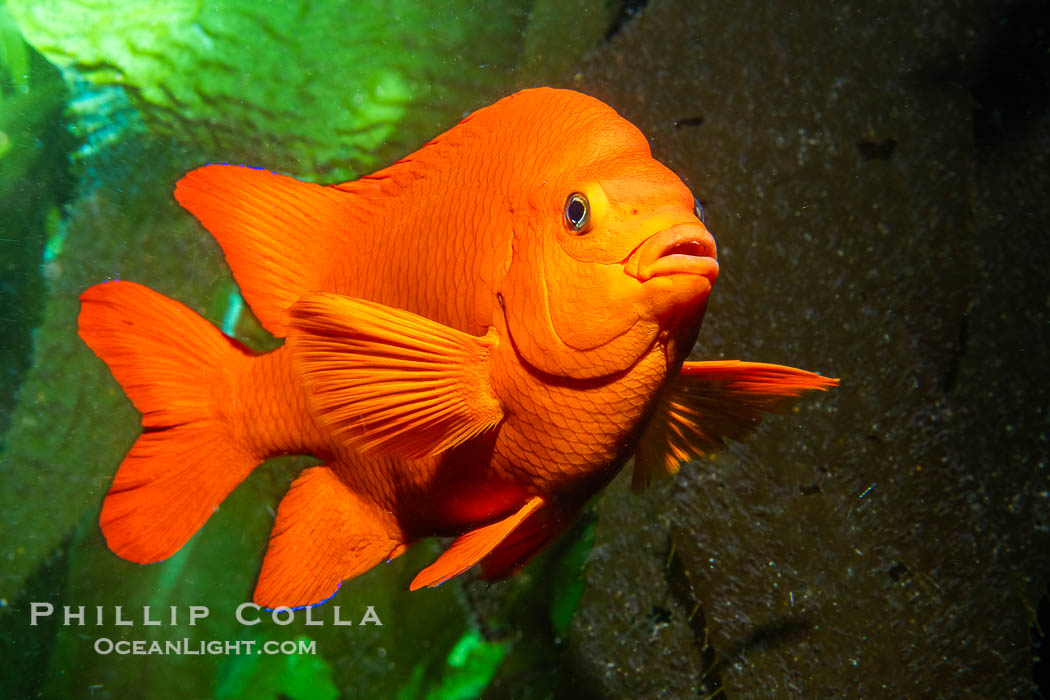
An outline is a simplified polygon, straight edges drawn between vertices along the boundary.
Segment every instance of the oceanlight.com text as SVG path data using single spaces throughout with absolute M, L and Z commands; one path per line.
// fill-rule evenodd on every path
M 96 639 L 94 646 L 95 652 L 101 655 L 115 654 L 120 655 L 233 655 L 248 654 L 281 655 L 316 655 L 316 641 L 304 639 L 279 641 L 240 640 L 236 641 L 209 641 L 184 639 L 164 641 L 130 640 L 113 640 L 104 637 Z

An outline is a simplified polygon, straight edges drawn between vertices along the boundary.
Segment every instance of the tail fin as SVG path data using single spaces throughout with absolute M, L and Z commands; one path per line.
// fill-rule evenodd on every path
M 247 369 L 252 353 L 225 335 L 186 306 L 136 283 L 116 281 L 95 285 L 80 295 L 79 335 L 106 364 L 142 416 L 144 431 L 121 463 L 101 510 L 100 524 L 111 551 L 126 559 L 143 564 L 162 560 L 177 552 L 202 525 L 237 484 L 261 461 L 233 440 L 229 407 L 231 379 Z

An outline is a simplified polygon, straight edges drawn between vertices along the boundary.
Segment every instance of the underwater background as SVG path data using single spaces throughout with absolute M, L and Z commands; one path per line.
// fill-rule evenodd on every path
M 0 0 L 0 697 L 256 698 L 1029 697 L 1047 691 L 1050 558 L 1050 243 L 1050 10 L 1045 2 L 869 0 L 806 8 L 800 3 L 575 0 L 287 2 L 237 0 Z M 163 564 L 138 567 L 108 552 L 97 525 L 100 503 L 115 468 L 139 431 L 138 415 L 103 365 L 76 336 L 77 294 L 105 278 L 135 280 L 182 301 L 257 350 L 275 345 L 243 306 L 217 245 L 171 197 L 175 180 L 207 161 L 245 163 L 324 183 L 358 177 L 409 153 L 469 112 L 517 89 L 541 84 L 575 88 L 607 102 L 649 136 L 655 156 L 682 177 L 703 204 L 719 247 L 721 272 L 693 358 L 737 358 L 801 366 L 842 378 L 842 386 L 764 424 L 754 436 L 633 497 L 626 475 L 616 479 L 557 544 L 509 582 L 489 585 L 468 575 L 435 589 L 408 593 L 408 582 L 439 550 L 434 541 L 345 585 L 317 617 L 338 604 L 355 626 L 238 624 L 232 610 L 249 598 L 278 501 L 306 459 L 273 460 L 251 474 L 184 549 Z M 144 656 L 95 653 L 97 639 L 313 640 L 317 654 Z M 61 625 L 62 605 L 121 606 L 141 620 L 141 607 L 208 605 L 212 614 L 199 626 L 99 626 Z M 49 601 L 59 612 L 31 627 L 28 610 L 32 601 Z M 384 624 L 357 625 L 371 605 Z

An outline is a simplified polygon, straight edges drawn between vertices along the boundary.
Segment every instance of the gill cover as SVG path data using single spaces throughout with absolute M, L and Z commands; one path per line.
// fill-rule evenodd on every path
M 514 256 L 500 289 L 509 336 L 525 362 L 546 373 L 580 380 L 611 375 L 628 369 L 653 345 L 660 327 L 654 319 L 643 319 L 633 303 L 626 303 L 616 292 L 617 285 L 630 284 L 621 265 L 579 261 L 566 254 L 551 236 L 523 234 L 515 231 Z

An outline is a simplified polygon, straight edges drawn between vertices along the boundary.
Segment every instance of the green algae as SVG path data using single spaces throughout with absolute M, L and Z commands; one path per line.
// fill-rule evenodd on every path
M 615 19 L 618 3 L 587 0 L 536 0 L 524 36 L 523 58 L 519 67 L 521 78 L 527 81 L 531 78 L 541 82 L 545 79 L 566 76 L 576 69 L 587 52 L 596 48 L 600 40 Z
M 261 164 L 278 171 L 332 179 L 364 173 L 407 152 L 460 118 L 466 109 L 482 105 L 504 90 L 519 59 L 531 3 L 475 3 L 464 0 L 431 5 L 410 1 L 260 3 L 250 0 L 203 3 L 196 0 L 146 0 L 108 5 L 67 0 L 12 0 L 10 6 L 28 40 L 57 65 L 99 85 L 125 86 L 151 129 L 203 149 L 208 160 Z
M 61 227 L 57 214 L 59 208 L 70 195 L 71 186 L 66 155 L 73 145 L 62 116 L 68 92 L 56 69 L 24 42 L 5 7 L 0 3 L 0 310 L 0 369 L 0 436 L 6 431 L 18 387 L 31 362 L 31 329 L 40 323 L 45 295 L 45 281 L 40 264 L 47 242 Z
M 77 522 L 86 510 L 97 508 L 112 472 L 138 432 L 136 413 L 103 366 L 80 341 L 76 333 L 77 295 L 91 284 L 114 278 L 155 280 L 154 286 L 203 311 L 200 302 L 216 296 L 229 279 L 214 243 L 203 236 L 170 199 L 170 183 L 185 166 L 171 164 L 173 150 L 130 141 L 114 155 L 110 176 L 113 187 L 94 190 L 69 208 L 63 249 L 46 267 L 49 291 L 41 325 L 34 334 L 34 364 L 23 383 L 0 456 L 0 467 L 9 486 L 0 492 L 0 502 L 7 513 L 5 528 L 9 534 L 2 543 L 5 566 L 0 574 L 0 595 L 11 599 L 22 580 Z M 157 180 L 141 180 L 144 168 L 157 173 Z
M 416 665 L 410 678 L 397 694 L 398 700 L 410 700 L 414 698 L 429 700 L 467 700 L 478 697 L 492 679 L 507 651 L 504 643 L 486 641 L 476 628 L 470 628 L 463 634 L 448 653 L 442 676 L 435 682 L 427 684 L 424 680 L 424 664 Z
M 450 669 L 454 669 L 454 673 L 447 674 L 442 683 L 430 689 L 427 694 L 427 700 L 438 700 L 445 697 L 451 700 L 467 700 L 478 696 L 485 688 L 495 673 L 506 652 L 505 644 L 485 641 L 477 630 L 471 630 L 459 639 L 448 655 L 447 662 Z
M 251 697 L 267 700 L 281 698 L 293 700 L 334 700 L 339 697 L 339 692 L 332 680 L 332 668 L 317 656 L 290 654 L 280 658 L 279 663 L 265 664 L 259 655 L 240 655 L 228 657 L 233 660 L 226 665 L 230 670 L 220 676 L 214 696 L 221 700 Z M 315 641 L 303 635 L 292 640 L 298 643 Z
M 13 18 L 5 5 L 0 4 L 0 66 L 3 72 L 5 83 L 9 82 L 12 87 L 18 92 L 24 94 L 29 92 L 31 83 L 30 78 L 30 52 Z M 0 105 L 6 97 L 0 93 Z M 5 153 L 5 148 L 0 148 L 0 157 Z

